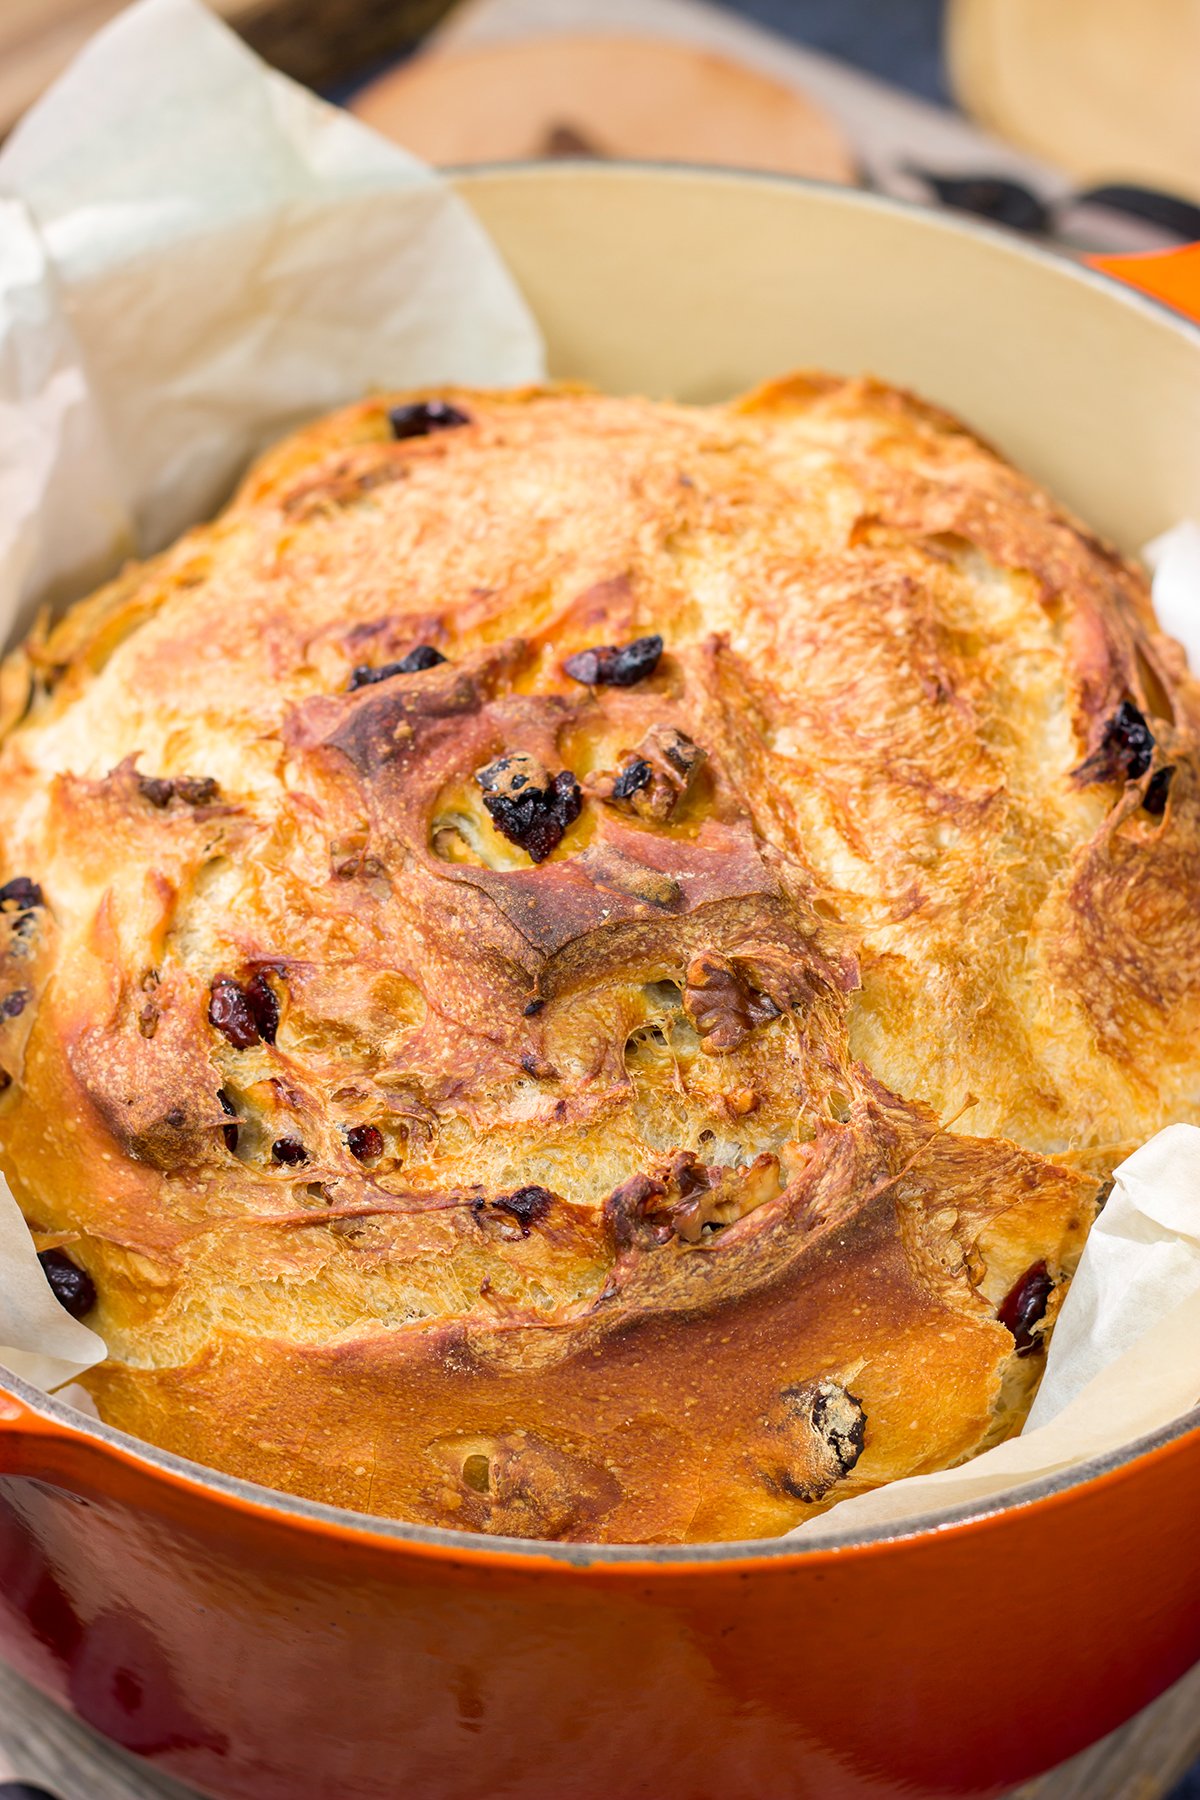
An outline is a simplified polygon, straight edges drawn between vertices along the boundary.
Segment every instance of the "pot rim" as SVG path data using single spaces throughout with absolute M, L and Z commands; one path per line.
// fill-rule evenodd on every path
M 1067 1469 L 995 1495 L 923 1513 L 897 1523 L 829 1531 L 810 1541 L 772 1538 L 683 1545 L 661 1544 L 625 1545 L 571 1543 L 492 1536 L 365 1515 L 262 1486 L 197 1464 L 103 1424 L 0 1367 L 0 1397 L 11 1396 L 27 1413 L 53 1427 L 60 1438 L 90 1444 L 104 1456 L 127 1461 L 219 1500 L 305 1526 L 431 1552 L 444 1551 L 471 1562 L 495 1562 L 498 1556 L 528 1564 L 550 1561 L 569 1566 L 717 1566 L 810 1559 L 834 1552 L 869 1551 L 1051 1503 L 1089 1485 L 1130 1472 L 1143 1459 L 1200 1434 L 1200 1404 L 1141 1438 Z M 976 237 L 999 253 L 1077 282 L 1183 335 L 1200 350 L 1200 323 L 1162 300 L 1063 252 L 967 213 L 941 211 L 898 197 L 821 180 L 768 171 L 633 159 L 591 163 L 566 158 L 504 161 L 447 167 L 437 172 L 468 192 L 474 181 L 513 175 L 533 181 L 566 175 L 604 180 L 639 180 L 643 175 L 800 189 L 822 202 L 897 216 L 932 231 Z
M 932 205 L 872 189 L 771 170 L 648 159 L 599 159 L 548 157 L 536 161 L 513 159 L 439 166 L 435 172 L 468 192 L 476 180 L 515 176 L 532 181 L 564 175 L 603 180 L 626 180 L 648 175 L 670 178 L 699 178 L 714 182 L 796 189 L 827 203 L 896 216 L 936 232 L 973 237 L 1018 261 L 1025 261 L 1075 280 L 1156 321 L 1171 326 L 1200 347 L 1200 318 L 1096 265 L 1090 258 L 1100 252 L 1073 255 L 1064 249 L 966 211 Z M 1166 250 L 1127 254 L 1129 263 L 1154 261 L 1173 252 Z
M 1129 1472 L 1144 1458 L 1194 1437 L 1200 1445 L 1200 1404 L 1131 1443 L 1097 1455 L 1076 1466 L 990 1496 L 923 1513 L 896 1523 L 828 1531 L 808 1542 L 783 1537 L 690 1544 L 605 1544 L 523 1539 L 489 1535 L 367 1515 L 276 1490 L 200 1465 L 94 1420 L 54 1394 L 46 1394 L 0 1366 L 0 1398 L 8 1394 L 35 1417 L 57 1427 L 57 1436 L 93 1445 L 102 1455 L 137 1464 L 214 1498 L 306 1526 L 429 1551 L 450 1551 L 460 1558 L 492 1563 L 499 1557 L 527 1563 L 551 1561 L 578 1567 L 613 1565 L 718 1565 L 811 1558 L 834 1552 L 868 1551 L 966 1526 L 1063 1499 L 1077 1489 Z

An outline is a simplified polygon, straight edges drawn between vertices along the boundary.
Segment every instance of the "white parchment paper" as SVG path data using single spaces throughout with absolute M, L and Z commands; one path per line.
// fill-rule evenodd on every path
M 251 455 L 297 422 L 379 386 L 510 385 L 542 377 L 542 343 L 528 310 L 476 221 L 434 173 L 265 67 L 194 0 L 141 0 L 98 36 L 0 152 L 0 639 L 17 637 L 38 600 L 77 596 L 134 552 L 149 553 L 216 508 Z M 1040 1394 L 1023 1435 L 955 1470 L 914 1478 L 844 1502 L 793 1536 L 901 1520 L 945 1506 L 997 1496 L 1166 1424 L 1200 1399 L 1200 1128 L 1173 1126 L 1127 1160 L 1091 1237 L 1057 1325 Z M 103 1341 L 56 1306 L 16 1202 L 0 1179 L 0 1363 L 46 1391 L 66 1385 L 105 1356 Z M 1149 546 L 1159 615 L 1200 667 L 1200 526 L 1184 525 Z
M 196 0 L 141 0 L 100 33 L 0 150 L 0 638 L 9 636 L 37 594 L 86 589 L 131 551 L 152 552 L 216 508 L 251 455 L 291 426 L 376 388 L 459 382 L 500 386 L 540 378 L 544 359 L 538 329 L 487 235 L 442 179 L 404 152 L 263 65 Z
M 1183 644 L 1191 669 L 1200 671 L 1200 521 L 1188 519 L 1144 546 L 1143 556 L 1152 571 L 1156 612 L 1163 629 Z

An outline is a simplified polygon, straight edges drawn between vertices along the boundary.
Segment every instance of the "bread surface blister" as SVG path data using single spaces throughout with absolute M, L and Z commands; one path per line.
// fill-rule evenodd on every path
M 33 636 L 0 679 L 1 1160 L 39 1246 L 111 1351 L 87 1382 L 105 1421 L 233 1475 L 362 1511 L 500 1535 L 639 1543 L 759 1537 L 784 1531 L 851 1494 L 961 1461 L 1020 1427 L 1044 1364 L 1045 1343 L 1113 1164 L 1165 1123 L 1196 1117 L 1200 952 L 1197 696 L 1178 646 L 1157 631 L 1144 578 L 948 416 L 880 383 L 798 374 L 723 407 L 695 408 L 560 389 L 375 398 L 301 432 L 259 461 L 225 513 Z

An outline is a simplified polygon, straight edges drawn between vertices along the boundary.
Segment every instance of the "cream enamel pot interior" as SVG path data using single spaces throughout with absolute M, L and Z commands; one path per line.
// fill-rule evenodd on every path
M 881 1800 L 996 1795 L 1112 1728 L 1160 1692 L 1200 1655 L 1200 1410 L 1127 1452 L 1028 1490 L 1009 1508 L 958 1509 L 889 1535 L 678 1549 L 534 1545 L 373 1521 L 274 1495 L 151 1451 L 8 1379 L 0 1389 L 0 1652 L 33 1681 L 114 1741 L 223 1800 L 537 1800 Z M 457 183 L 495 237 L 544 325 L 555 375 L 689 399 L 718 397 L 796 365 L 871 371 L 946 404 L 1128 549 L 1200 506 L 1200 330 L 1114 283 L 986 228 L 846 191 L 757 176 L 571 163 L 472 172 Z

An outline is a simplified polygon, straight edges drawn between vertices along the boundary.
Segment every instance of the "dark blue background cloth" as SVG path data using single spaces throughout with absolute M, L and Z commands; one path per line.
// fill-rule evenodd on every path
M 945 0 L 733 0 L 729 9 L 810 47 L 841 58 L 888 81 L 942 104 L 952 104 L 942 50 Z

